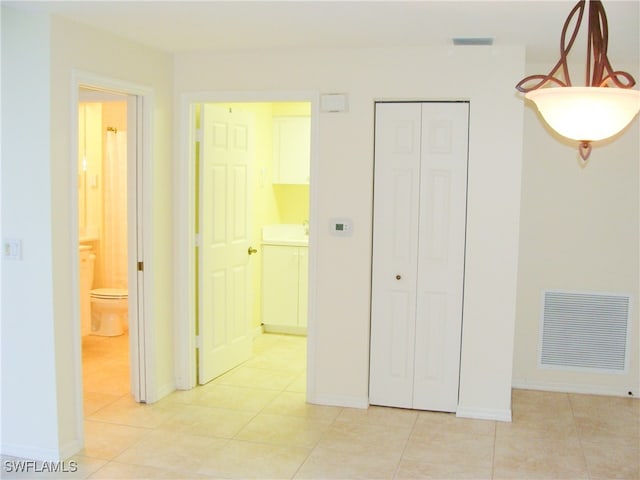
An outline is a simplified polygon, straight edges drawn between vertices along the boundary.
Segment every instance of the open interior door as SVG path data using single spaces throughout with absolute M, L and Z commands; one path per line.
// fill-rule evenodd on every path
M 200 243 L 198 266 L 198 383 L 204 384 L 250 358 L 252 346 L 250 331 L 250 251 L 250 167 L 253 155 L 253 116 L 247 112 L 233 111 L 211 104 L 203 104 L 201 111 L 202 139 L 199 175 L 199 209 Z

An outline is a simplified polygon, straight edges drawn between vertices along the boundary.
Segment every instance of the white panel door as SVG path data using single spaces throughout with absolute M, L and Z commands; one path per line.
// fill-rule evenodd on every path
M 199 255 L 199 302 L 198 323 L 199 331 L 198 366 L 198 382 L 204 384 L 250 358 L 252 345 L 250 330 L 250 296 L 249 253 L 250 241 L 249 206 L 249 175 L 253 149 L 253 118 L 251 114 L 237 111 L 232 112 L 210 104 L 202 106 L 202 143 L 200 167 L 199 218 L 201 241 Z
M 420 205 L 417 294 L 414 389 L 413 408 L 453 412 L 457 410 L 458 396 L 462 318 L 466 209 L 468 141 L 468 103 L 423 103 L 422 109 L 421 188 Z
M 420 169 L 421 106 L 417 103 L 381 103 L 376 105 L 375 144 L 374 222 L 370 370 L 370 403 L 397 407 L 412 408 L 413 398 L 415 313 L 418 254 L 418 220 Z
M 466 186 L 468 103 L 378 103 L 376 108 L 374 225 L 372 291 L 370 404 L 430 410 L 455 411 L 457 407 L 461 332 L 466 212 Z

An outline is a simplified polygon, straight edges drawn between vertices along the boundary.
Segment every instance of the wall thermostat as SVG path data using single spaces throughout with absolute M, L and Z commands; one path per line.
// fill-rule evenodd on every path
M 330 233 L 336 236 L 351 236 L 353 228 L 353 224 L 352 220 L 343 218 L 335 218 L 330 220 Z

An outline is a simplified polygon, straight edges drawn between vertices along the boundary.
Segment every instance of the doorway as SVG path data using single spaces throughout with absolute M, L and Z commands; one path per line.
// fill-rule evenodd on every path
M 153 335 L 153 325 L 145 322 L 145 308 L 153 294 L 152 285 L 147 281 L 144 289 L 146 274 L 144 264 L 143 251 L 149 254 L 153 251 L 152 236 L 143 234 L 149 231 L 150 225 L 142 220 L 149 217 L 148 198 L 151 192 L 149 186 L 151 131 L 149 123 L 153 106 L 152 91 L 145 87 L 83 72 L 74 72 L 72 82 L 71 115 L 73 124 L 70 168 L 71 184 L 79 186 L 71 192 L 72 220 L 72 269 L 74 281 L 74 336 L 78 347 L 75 354 L 75 370 L 76 412 L 79 438 L 84 438 L 83 429 L 85 414 L 83 384 L 82 337 L 83 337 L 80 286 L 80 233 L 87 235 L 83 241 L 96 237 L 88 224 L 81 225 L 80 217 L 85 215 L 85 210 L 80 205 L 81 186 L 84 181 L 88 189 L 102 180 L 82 175 L 83 158 L 89 152 L 84 149 L 84 135 L 80 135 L 81 129 L 81 103 L 96 103 L 122 101 L 126 103 L 126 130 L 127 134 L 126 151 L 126 199 L 125 205 L 127 262 L 120 274 L 126 276 L 128 301 L 126 306 L 128 339 L 120 340 L 119 348 L 128 354 L 128 377 L 119 388 L 126 388 L 126 396 L 136 402 L 154 402 L 157 398 L 157 392 L 154 386 L 153 357 L 146 347 L 149 343 L 147 339 Z M 107 127 L 114 125 L 106 125 L 99 135 L 117 135 L 115 131 L 108 132 Z M 102 229 L 104 225 L 99 224 L 97 229 Z M 100 329 L 101 323 L 95 326 Z
M 192 105 L 193 119 L 197 134 L 194 148 L 196 207 L 196 287 L 197 383 L 204 384 L 252 358 L 254 340 L 264 333 L 306 336 L 307 332 L 310 162 L 311 102 L 218 102 Z M 273 289 L 274 285 L 287 285 L 291 288 Z M 273 306 L 287 306 L 279 311 Z
M 128 144 L 135 141 L 135 135 L 128 135 L 128 104 L 133 102 L 126 95 L 81 88 L 79 93 L 78 116 L 78 212 L 80 271 L 80 319 L 82 342 L 83 391 L 85 416 L 93 414 L 103 406 L 139 389 L 131 382 L 130 353 L 128 283 L 128 236 L 129 222 L 127 216 L 128 193 L 127 180 L 129 155 Z

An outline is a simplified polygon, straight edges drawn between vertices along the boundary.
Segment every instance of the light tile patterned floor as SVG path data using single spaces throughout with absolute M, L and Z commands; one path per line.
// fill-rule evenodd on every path
M 513 390 L 513 423 L 462 419 L 446 414 L 377 407 L 362 410 L 305 404 L 305 370 L 306 343 L 305 338 L 270 334 L 256 338 L 253 359 L 208 384 L 189 391 L 178 391 L 154 405 L 138 405 L 131 400 L 126 362 L 127 337 L 89 337 L 85 343 L 85 449 L 72 459 L 79 465 L 78 472 L 56 475 L 60 478 L 131 479 L 151 478 L 196 479 L 202 478 L 327 479 L 640 479 L 640 400 L 634 399 Z M 97 357 L 107 359 L 100 367 L 92 363 Z M 28 478 L 56 477 L 42 473 Z M 13 478 L 5 471 L 2 478 Z

